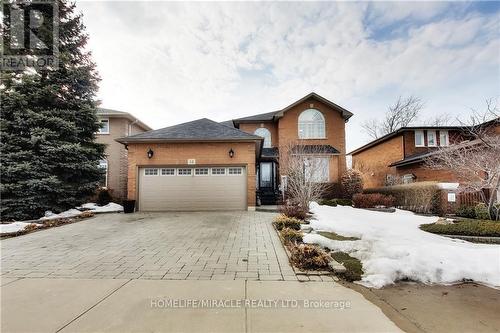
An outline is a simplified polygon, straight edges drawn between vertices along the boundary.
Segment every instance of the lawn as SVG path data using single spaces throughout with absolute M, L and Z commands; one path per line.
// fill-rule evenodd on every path
M 309 225 L 317 232 L 330 232 L 347 237 L 356 237 L 360 240 L 338 240 L 325 237 L 317 233 L 306 234 L 303 238 L 304 243 L 321 245 L 335 252 L 343 252 L 361 261 L 363 270 L 361 283 L 365 286 L 379 288 L 403 280 L 410 280 L 425 283 L 448 284 L 471 280 L 490 286 L 500 287 L 500 263 L 499 259 L 500 245 L 486 244 L 477 244 L 441 236 L 421 230 L 419 225 L 436 223 L 438 217 L 417 215 L 409 211 L 397 210 L 393 213 L 378 212 L 343 206 L 323 206 L 313 203 L 311 209 L 313 216 Z
M 487 220 L 478 220 L 469 219 L 461 221 L 451 224 L 438 224 L 434 223 L 430 224 L 424 224 L 420 226 L 420 229 L 429 232 L 437 234 L 455 235 L 472 236 L 481 236 L 500 237 L 500 222 L 491 221 Z

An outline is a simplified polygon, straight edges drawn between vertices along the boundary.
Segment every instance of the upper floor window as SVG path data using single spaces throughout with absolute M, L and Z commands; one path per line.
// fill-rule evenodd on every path
M 315 109 L 309 109 L 304 111 L 299 115 L 298 122 L 298 131 L 300 139 L 325 139 L 325 120 L 323 114 L 319 111 Z
M 423 147 L 425 146 L 424 137 L 424 132 L 422 131 L 415 131 L 415 146 L 418 147 Z
M 439 131 L 440 139 L 440 146 L 449 146 L 449 136 L 448 131 Z
M 258 136 L 260 136 L 264 138 L 263 148 L 271 148 L 272 143 L 271 140 L 271 135 L 270 131 L 266 128 L 264 128 L 262 127 L 255 130 L 254 134 Z
M 109 124 L 109 119 L 100 119 L 99 121 L 100 127 L 97 133 L 100 134 L 109 134 L 110 127 Z
M 429 147 L 433 147 L 437 146 L 437 144 L 436 131 L 429 130 L 428 132 L 427 130 L 427 142 Z

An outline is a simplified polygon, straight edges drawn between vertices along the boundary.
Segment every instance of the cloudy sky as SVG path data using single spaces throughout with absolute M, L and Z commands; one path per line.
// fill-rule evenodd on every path
M 500 2 L 321 2 L 199 3 L 86 1 L 77 3 L 77 7 L 84 15 L 84 22 L 90 35 L 89 48 L 92 52 L 102 78 L 99 94 L 103 106 L 132 113 L 155 129 L 203 117 L 219 121 L 280 109 L 313 91 L 355 113 L 347 125 L 348 151 L 370 140 L 359 125 L 368 118 L 381 117 L 398 96 L 416 95 L 425 101 L 423 119 L 445 112 L 454 117 L 467 114 L 471 108 L 482 109 L 487 98 L 498 98 L 500 91 Z

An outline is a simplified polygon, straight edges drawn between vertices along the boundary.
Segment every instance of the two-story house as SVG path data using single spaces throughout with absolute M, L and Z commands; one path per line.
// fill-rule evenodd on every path
M 324 168 L 321 179 L 315 181 L 337 184 L 346 167 L 345 156 L 345 125 L 352 113 L 313 92 L 280 110 L 219 123 L 205 118 L 161 129 L 121 138 L 116 140 L 128 147 L 128 199 L 136 201 L 136 207 L 143 211 L 187 210 L 225 210 L 254 209 L 259 197 L 263 204 L 270 204 L 275 202 L 281 175 L 279 165 L 279 147 L 298 145 L 306 148 L 299 150 L 309 158 L 317 159 Z
M 101 143 L 106 145 L 105 154 L 106 158 L 100 161 L 99 165 L 102 171 L 102 176 L 100 184 L 101 187 L 109 189 L 114 200 L 119 201 L 126 199 L 127 187 L 127 177 L 128 165 L 127 151 L 123 145 L 115 141 L 118 138 L 136 134 L 151 130 L 151 128 L 129 113 L 114 110 L 99 108 L 97 114 L 101 127 L 96 134 L 96 142 Z
M 391 185 L 421 181 L 459 182 L 451 170 L 435 170 L 427 168 L 425 164 L 426 159 L 434 153 L 440 147 L 447 147 L 470 139 L 463 127 L 451 126 L 430 127 L 404 127 L 377 139 L 349 153 L 352 157 L 352 167 L 360 171 L 363 175 L 365 188 L 372 188 Z

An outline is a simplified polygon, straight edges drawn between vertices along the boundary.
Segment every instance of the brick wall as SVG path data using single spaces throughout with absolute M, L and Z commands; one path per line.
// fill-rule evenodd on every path
M 410 165 L 397 168 L 397 175 L 401 177 L 407 174 L 412 174 L 416 176 L 415 181 L 419 182 L 424 181 L 453 182 L 459 182 L 459 179 L 453 173 L 451 170 L 434 170 L 428 168 L 422 163 Z
M 357 169 L 363 174 L 364 187 L 365 189 L 384 186 L 388 174 L 397 175 L 396 168 L 388 166 L 392 163 L 403 159 L 403 136 L 401 135 L 390 139 L 369 149 L 365 150 L 353 155 L 352 161 L 353 165 L 353 168 Z
M 220 143 L 197 142 L 195 143 L 158 143 L 154 144 L 142 143 L 132 143 L 128 145 L 128 199 L 133 200 L 137 198 L 137 184 L 138 168 L 145 166 L 187 166 L 187 159 L 196 159 L 196 166 L 209 165 L 243 165 L 247 167 L 247 203 L 249 207 L 254 207 L 256 198 L 255 195 L 255 170 L 256 146 L 254 142 Z M 149 159 L 146 152 L 151 148 L 154 153 L 153 158 Z M 228 153 L 231 148 L 235 153 L 233 158 L 229 157 Z
M 274 147 L 278 147 L 279 145 L 279 139 L 278 135 L 277 124 L 272 122 L 259 122 L 255 123 L 243 123 L 239 125 L 239 129 L 245 132 L 252 134 L 254 134 L 255 130 L 262 127 L 266 128 L 270 131 L 271 135 L 271 146 Z

